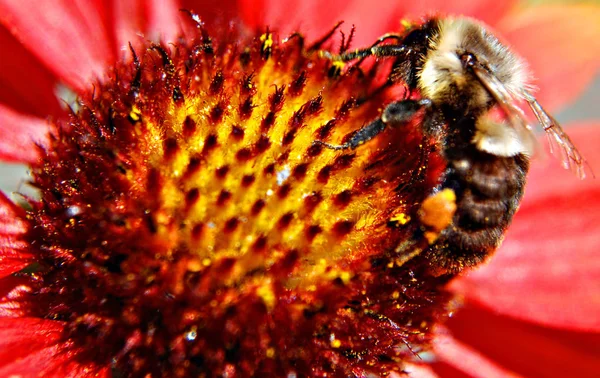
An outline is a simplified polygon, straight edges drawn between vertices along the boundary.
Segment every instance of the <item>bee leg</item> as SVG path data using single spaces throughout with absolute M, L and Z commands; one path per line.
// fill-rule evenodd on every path
M 374 55 L 373 52 L 377 50 L 377 46 L 384 42 L 388 40 L 393 39 L 400 43 L 404 37 L 403 35 L 394 33 L 387 33 L 374 42 L 368 50 L 369 54 L 365 55 L 364 56 L 364 52 L 367 52 L 367 48 L 363 50 L 363 55 L 360 60 L 356 64 L 356 66 L 360 66 L 365 59 L 370 55 Z M 342 60 L 345 61 L 349 60 L 348 57 L 352 56 L 352 52 L 350 53 L 346 53 L 346 55 L 342 54 Z M 355 53 L 360 51 L 362 50 L 356 50 Z
M 428 99 L 422 99 L 420 100 L 406 100 L 392 103 L 386 107 L 382 114 L 381 119 L 384 123 L 389 124 L 393 126 L 407 122 L 411 120 L 415 113 L 424 107 L 429 108 L 432 102 Z
M 363 59 L 370 56 L 380 57 L 399 56 L 413 50 L 411 48 L 401 45 L 377 45 L 382 42 L 376 42 L 372 47 L 354 50 L 354 51 L 347 52 L 337 55 L 331 53 L 323 50 L 320 52 L 322 57 L 335 61 L 340 61 L 345 62 L 357 59 Z
M 388 34 L 390 35 L 385 35 L 378 40 L 369 48 L 358 49 L 351 51 L 346 51 L 339 54 L 333 54 L 329 51 L 323 50 L 319 50 L 319 56 L 333 62 L 330 71 L 339 75 L 345 63 L 357 59 L 359 60 L 353 65 L 351 69 L 361 69 L 359 68 L 366 58 L 373 56 L 378 58 L 383 57 L 403 56 L 411 53 L 412 49 L 402 45 L 379 45 L 383 42 L 389 39 L 396 39 L 401 40 L 402 36 L 394 34 Z
M 427 99 L 421 100 L 405 100 L 392 103 L 386 107 L 380 118 L 364 126 L 353 134 L 348 141 L 340 145 L 334 145 L 318 140 L 314 141 L 313 144 L 321 145 L 334 150 L 354 149 L 363 144 L 371 140 L 379 134 L 389 125 L 393 127 L 397 126 L 411 120 L 415 113 L 423 107 L 430 107 L 431 101 Z
M 317 140 L 312 143 L 321 145 L 334 150 L 354 149 L 366 142 L 372 139 L 380 133 L 385 129 L 386 125 L 381 119 L 378 119 L 357 130 L 347 142 L 340 145 L 334 145 L 318 140 Z

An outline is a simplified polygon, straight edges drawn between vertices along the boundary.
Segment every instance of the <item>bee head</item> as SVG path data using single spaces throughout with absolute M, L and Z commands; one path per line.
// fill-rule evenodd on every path
M 527 73 L 525 72 L 524 65 L 509 49 L 479 23 L 467 18 L 446 18 L 438 20 L 437 32 L 433 34 L 429 42 L 429 49 L 423 57 L 418 83 L 423 96 L 429 98 L 436 104 L 445 106 L 465 114 L 477 115 L 489 108 L 493 102 L 493 98 L 475 73 L 472 68 L 476 65 L 492 74 L 506 87 L 508 92 L 516 96 L 520 96 L 526 86 Z

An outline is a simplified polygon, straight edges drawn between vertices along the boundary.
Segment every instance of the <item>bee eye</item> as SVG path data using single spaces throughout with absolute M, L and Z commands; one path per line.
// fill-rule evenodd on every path
M 474 66 L 477 61 L 477 59 L 474 54 L 466 52 L 466 53 L 461 54 L 460 59 L 462 63 L 464 68 L 466 69 Z

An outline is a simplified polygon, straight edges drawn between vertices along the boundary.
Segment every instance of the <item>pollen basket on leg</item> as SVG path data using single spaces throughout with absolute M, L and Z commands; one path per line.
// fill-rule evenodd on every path
M 256 326 L 280 318 L 313 331 L 298 336 L 298 348 L 331 348 L 329 342 L 311 341 L 315 331 L 326 324 L 316 313 L 339 317 L 337 327 L 353 317 L 337 311 L 348 301 L 365 293 L 351 289 L 354 276 L 358 287 L 373 259 L 393 250 L 406 233 L 387 224 L 398 211 L 413 212 L 420 199 L 419 190 L 407 194 L 399 190 L 419 168 L 421 135 L 413 130 L 389 130 L 360 149 L 339 151 L 324 148 L 314 140 L 343 143 L 357 130 L 379 116 L 384 105 L 377 94 L 367 102 L 373 79 L 354 74 L 328 78 L 328 63 L 309 51 L 295 38 L 281 44 L 272 36 L 236 40 L 237 33 L 213 41 L 199 25 L 197 34 L 172 46 L 150 45 L 143 51 L 134 51 L 132 61 L 119 64 L 98 88 L 82 100 L 82 110 L 57 124 L 43 159 L 33 170 L 34 183 L 41 191 L 41 201 L 31 201 L 32 243 L 39 248 L 45 280 L 71 283 L 41 301 L 54 310 L 41 315 L 69 322 L 69 337 L 111 344 L 98 358 L 114 361 L 120 369 L 168 371 L 180 376 L 199 371 L 220 371 L 228 360 L 226 337 L 241 344 L 239 328 L 258 333 L 236 348 L 272 356 L 278 341 L 277 330 L 259 330 Z M 262 360 L 257 357 L 245 367 L 245 373 L 260 371 Z M 148 355 L 138 336 L 141 332 L 153 349 Z M 298 358 L 291 349 L 284 361 Z

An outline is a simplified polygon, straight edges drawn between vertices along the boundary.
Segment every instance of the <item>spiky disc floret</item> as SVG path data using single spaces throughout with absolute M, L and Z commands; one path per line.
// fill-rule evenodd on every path
M 411 232 L 392 220 L 413 217 L 432 183 L 426 179 L 415 180 L 425 151 L 417 126 L 409 124 L 401 130 L 390 130 L 354 151 L 334 151 L 315 144 L 314 140 L 341 141 L 378 115 L 388 99 L 375 90 L 378 65 L 365 75 L 355 71 L 336 78 L 328 77 L 329 63 L 304 46 L 298 35 L 280 44 L 270 32 L 245 39 L 235 31 L 211 38 L 200 25 L 173 46 L 150 45 L 110 72 L 109 79 L 97 84 L 66 121 L 57 122 L 39 165 L 33 167 L 33 184 L 40 190 L 41 200 L 31 200 L 29 242 L 37 251 L 38 263 L 30 268 L 32 300 L 21 308 L 30 315 L 64 321 L 65 334 L 82 361 L 108 366 L 125 375 L 182 376 L 330 376 L 401 371 L 401 361 L 429 341 L 430 327 L 444 310 L 438 287 L 444 278 L 430 277 L 420 256 L 407 262 L 394 255 L 394 250 Z

